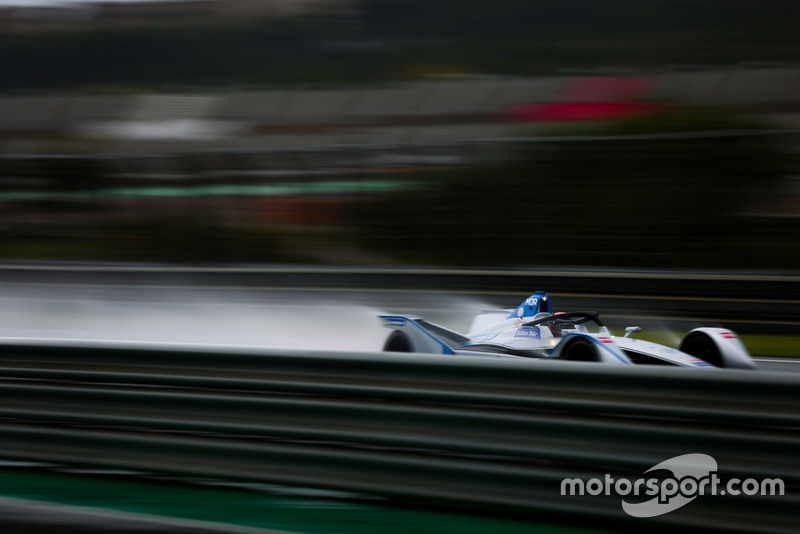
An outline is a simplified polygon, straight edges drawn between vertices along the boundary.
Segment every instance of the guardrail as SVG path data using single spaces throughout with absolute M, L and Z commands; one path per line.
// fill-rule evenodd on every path
M 638 368 L 615 369 L 594 364 L 392 354 L 266 352 L 253 350 L 104 344 L 8 343 L 0 345 L 0 457 L 315 487 L 375 495 L 413 504 L 453 506 L 475 512 L 543 515 L 626 526 L 715 528 L 737 531 L 787 532 L 795 529 L 800 481 L 800 402 L 798 377 L 759 372 Z M 718 462 L 720 479 L 782 478 L 785 496 L 702 496 L 677 511 L 646 520 L 629 518 L 621 508 L 621 497 L 612 495 L 561 496 L 563 479 L 641 478 L 647 469 L 670 458 L 689 453 L 708 454 Z
M 88 285 L 105 285 L 110 283 L 121 286 L 140 284 L 157 285 L 206 282 L 215 286 L 254 286 L 336 288 L 383 288 L 487 291 L 530 291 L 532 285 L 545 286 L 551 291 L 578 290 L 592 294 L 604 294 L 610 291 L 636 295 L 650 295 L 753 298 L 768 295 L 775 299 L 800 299 L 800 273 L 710 272 L 560 268 L 456 269 L 400 267 L 277 266 L 189 266 L 100 263 L 74 264 L 66 262 L 27 263 L 6 262 L 0 265 L 0 271 L 6 283 L 48 283 L 54 285 L 79 282 Z
M 800 325 L 800 274 L 733 273 L 532 268 L 528 269 L 449 269 L 396 267 L 376 268 L 301 266 L 237 266 L 221 267 L 149 265 L 41 263 L 7 263 L 0 266 L 0 276 L 5 284 L 71 288 L 78 287 L 107 289 L 140 287 L 179 290 L 247 291 L 294 290 L 341 300 L 344 291 L 354 294 L 374 292 L 378 295 L 371 303 L 382 308 L 395 306 L 397 312 L 412 312 L 411 303 L 395 301 L 404 292 L 460 293 L 479 296 L 498 307 L 514 307 L 519 300 L 536 289 L 557 295 L 560 309 L 596 309 L 603 314 L 626 313 L 636 310 L 642 316 L 669 316 L 677 321 L 686 320 L 689 326 L 712 323 L 724 324 L 741 333 L 762 332 L 794 334 Z

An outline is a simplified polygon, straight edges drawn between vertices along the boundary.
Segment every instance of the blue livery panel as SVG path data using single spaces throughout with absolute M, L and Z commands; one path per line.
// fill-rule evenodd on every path
M 551 307 L 549 299 L 543 291 L 537 291 L 516 308 L 506 319 L 512 319 L 516 318 L 521 319 L 526 319 L 533 318 L 536 314 L 544 312 L 552 313 Z

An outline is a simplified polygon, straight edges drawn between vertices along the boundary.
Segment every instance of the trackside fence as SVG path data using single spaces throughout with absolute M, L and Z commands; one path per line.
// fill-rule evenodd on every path
M 800 378 L 791 375 L 715 369 L 615 368 L 595 364 L 422 355 L 300 352 L 119 344 L 6 342 L 0 346 L 0 458 L 322 488 L 382 497 L 406 504 L 440 505 L 477 513 L 508 513 L 647 529 L 683 527 L 732 531 L 796 532 L 800 497 Z M 632 518 L 622 510 L 620 494 L 561 495 L 564 479 L 641 478 L 648 469 L 673 457 L 694 453 L 713 456 L 720 480 L 781 479 L 785 495 L 703 495 L 672 512 L 646 519 Z

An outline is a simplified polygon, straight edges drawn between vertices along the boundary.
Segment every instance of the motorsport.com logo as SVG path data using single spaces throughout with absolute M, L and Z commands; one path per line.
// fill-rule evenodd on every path
M 717 476 L 717 461 L 709 455 L 693 453 L 675 457 L 660 463 L 645 471 L 645 475 L 655 471 L 669 471 L 673 475 L 669 477 L 643 477 L 633 480 L 622 478 L 616 480 L 607 473 L 602 479 L 594 478 L 587 480 L 572 478 L 561 480 L 561 496 L 584 496 L 617 495 L 622 497 L 622 508 L 628 515 L 639 518 L 655 517 L 677 510 L 702 495 L 742 495 L 749 496 L 760 495 L 771 496 L 785 494 L 785 486 L 783 480 L 775 478 L 759 480 L 750 478 L 743 480 L 736 478 L 724 481 Z M 627 502 L 632 497 L 653 497 L 643 502 Z

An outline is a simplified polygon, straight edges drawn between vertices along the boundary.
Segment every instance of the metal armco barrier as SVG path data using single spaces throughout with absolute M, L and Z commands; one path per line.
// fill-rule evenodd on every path
M 602 295 L 610 293 L 627 295 L 694 296 L 704 298 L 733 296 L 739 299 L 769 296 L 774 299 L 797 300 L 800 296 L 800 275 L 794 272 L 781 274 L 650 271 L 533 268 L 529 269 L 457 269 L 390 267 L 272 266 L 193 267 L 162 265 L 79 264 L 75 265 L 55 263 L 50 264 L 0 263 L 0 273 L 6 283 L 30 284 L 30 283 L 132 286 L 141 285 L 164 286 L 189 283 L 197 285 L 257 287 L 261 286 L 326 289 L 334 288 L 413 289 L 434 289 L 438 291 L 513 291 L 530 292 L 532 286 L 545 288 L 549 291 L 578 291 Z
M 311 353 L 110 344 L 3 343 L 0 347 L 0 458 L 306 486 L 381 496 L 406 503 L 439 504 L 477 512 L 526 514 L 651 529 L 681 527 L 770 532 L 797 531 L 800 481 L 800 381 L 797 376 L 745 371 L 607 367 L 598 364 L 423 355 L 355 353 Z M 561 495 L 563 479 L 641 478 L 646 470 L 668 459 L 690 453 L 710 454 L 717 462 L 719 479 L 782 479 L 785 496 L 700 496 L 677 510 L 649 519 L 634 519 L 623 512 L 620 495 Z
M 133 288 L 140 287 L 174 289 L 189 286 L 194 289 L 245 290 L 293 289 L 332 294 L 338 299 L 345 293 L 395 291 L 476 294 L 514 294 L 513 299 L 505 302 L 505 307 L 516 306 L 517 300 L 537 289 L 559 295 L 560 302 L 565 297 L 576 297 L 593 301 L 592 306 L 605 314 L 627 310 L 646 310 L 650 313 L 678 318 L 693 317 L 719 322 L 735 321 L 734 330 L 742 330 L 793 334 L 800 326 L 800 277 L 796 274 L 720 273 L 546 269 L 485 269 L 379 268 L 299 266 L 184 267 L 100 264 L 73 265 L 57 264 L 0 264 L 0 276 L 5 284 L 49 288 Z

